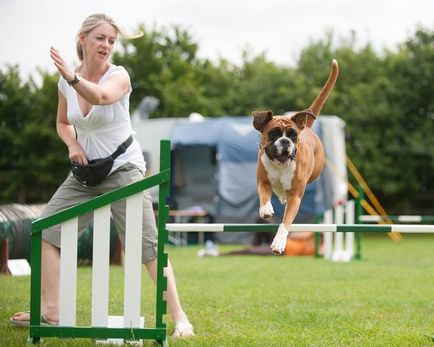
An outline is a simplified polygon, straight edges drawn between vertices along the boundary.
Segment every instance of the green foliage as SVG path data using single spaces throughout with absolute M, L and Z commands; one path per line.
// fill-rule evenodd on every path
M 404 43 L 396 54 L 389 52 L 386 57 L 385 72 L 386 78 L 393 82 L 388 91 L 388 98 L 391 109 L 396 110 L 391 116 L 394 125 L 393 130 L 388 139 L 393 145 L 390 149 L 386 147 L 385 155 L 395 155 L 394 168 L 400 168 L 400 180 L 394 183 L 397 188 L 393 191 L 395 199 L 400 197 L 396 195 L 412 196 L 421 204 L 432 204 L 434 197 L 434 136 L 434 87 L 433 81 L 434 71 L 434 32 L 430 32 L 420 29 L 416 31 L 415 36 Z M 417 192 L 418 196 L 413 195 Z
M 26 119 L 31 113 L 32 108 L 30 99 L 31 93 L 29 83 L 22 84 L 19 76 L 18 67 L 10 67 L 6 74 L 0 73 L 0 170 L 1 174 L 0 178 L 1 196 L 7 196 L 12 192 L 17 191 L 19 195 L 23 193 L 20 186 L 25 176 L 26 171 L 22 164 L 23 151 L 26 151 L 25 144 L 21 135 L 26 125 Z
M 201 96 L 201 86 L 198 82 L 195 71 L 196 67 L 199 62 L 196 56 L 198 47 L 192 40 L 189 34 L 178 27 L 174 27 L 170 30 L 163 29 L 159 31 L 153 29 L 147 32 L 143 25 L 140 29 L 145 33 L 141 38 L 122 43 L 122 51 L 113 55 L 113 63 L 122 65 L 129 71 L 135 93 L 131 96 L 131 104 L 133 108 L 144 96 L 151 95 L 160 99 L 160 106 L 155 116 L 186 116 L 194 110 L 206 107 L 206 101 Z
M 284 67 L 280 67 L 267 60 L 264 54 L 251 58 L 245 54 L 242 66 L 236 70 L 236 75 L 237 79 L 235 82 L 237 93 L 237 99 L 234 105 L 232 105 L 233 113 L 239 115 L 251 114 L 254 109 L 267 109 L 272 108 L 275 114 L 283 114 L 284 112 L 294 108 L 295 101 L 293 99 L 294 81 L 295 83 L 294 73 L 290 68 Z
M 323 110 L 322 114 L 335 114 L 346 120 L 347 152 L 389 211 L 397 213 L 429 212 L 426 207 L 434 204 L 434 116 L 434 30 L 419 27 L 412 36 L 393 51 L 376 52 L 370 44 L 360 45 L 354 32 L 345 38 L 337 40 L 332 32 L 327 32 L 321 40 L 311 42 L 303 49 L 294 67 L 280 66 L 268 60 L 265 54 L 253 56 L 244 51 L 242 63 L 238 66 L 223 59 L 214 62 L 198 57 L 199 46 L 187 31 L 177 26 L 166 28 L 147 28 L 141 24 L 142 38 L 121 42 L 112 62 L 124 66 L 130 73 L 133 89 L 130 106 L 133 110 L 146 95 L 156 96 L 161 103 L 151 117 L 184 117 L 195 111 L 209 117 L 228 115 L 247 115 L 256 109 L 272 109 L 275 114 L 309 107 L 327 78 L 332 58 L 338 59 L 341 72 L 334 90 Z M 26 82 L 20 81 L 18 66 L 0 73 L 0 201 L 45 201 L 68 170 L 66 150 L 54 131 L 57 97 L 57 76 L 40 71 L 42 85 L 38 86 L 31 80 Z
M 42 83 L 39 88 L 32 80 L 23 83 L 19 76 L 19 70 L 17 66 L 9 68 L 6 73 L 0 72 L 0 184 L 0 200 L 25 203 L 32 202 L 47 201 L 67 172 L 67 164 L 64 146 L 58 138 L 55 131 L 55 126 L 57 103 L 57 77 L 41 71 Z

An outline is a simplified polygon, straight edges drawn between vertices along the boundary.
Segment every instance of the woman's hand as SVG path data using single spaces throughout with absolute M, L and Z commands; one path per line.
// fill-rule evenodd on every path
M 82 148 L 78 142 L 74 142 L 68 146 L 69 154 L 69 159 L 73 162 L 83 165 L 87 165 L 88 161 L 86 156 Z
M 59 72 L 66 81 L 72 81 L 74 78 L 74 71 L 72 71 L 66 63 L 58 50 L 51 46 L 50 51 L 50 56 L 53 60 L 54 64 L 58 70 Z

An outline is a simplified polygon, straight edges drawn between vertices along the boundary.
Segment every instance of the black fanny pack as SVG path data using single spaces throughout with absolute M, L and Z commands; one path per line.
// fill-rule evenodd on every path
M 129 146 L 133 141 L 133 137 L 130 135 L 128 139 L 118 147 L 116 151 L 110 156 L 104 158 L 91 160 L 88 163 L 88 165 L 83 165 L 73 162 L 71 163 L 72 173 L 75 178 L 84 186 L 94 186 L 102 182 L 109 174 L 113 166 L 114 161 L 117 157 L 125 152 Z

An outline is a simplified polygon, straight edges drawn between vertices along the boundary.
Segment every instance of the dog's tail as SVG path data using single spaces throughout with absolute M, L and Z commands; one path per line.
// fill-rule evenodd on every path
M 309 108 L 309 109 L 315 117 L 315 118 L 311 119 L 311 122 L 308 122 L 307 127 L 311 127 L 314 119 L 319 116 L 320 112 L 328 97 L 334 86 L 337 79 L 339 73 L 339 69 L 337 61 L 334 58 L 332 62 L 332 67 L 328 78 L 320 93 Z

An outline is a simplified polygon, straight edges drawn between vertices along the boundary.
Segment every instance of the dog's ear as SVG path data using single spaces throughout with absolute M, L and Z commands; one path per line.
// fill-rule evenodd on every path
M 273 118 L 273 114 L 271 110 L 266 110 L 268 111 L 253 111 L 252 116 L 253 114 L 253 124 L 254 128 L 261 132 L 262 132 L 268 122 Z
M 302 130 L 307 126 L 309 121 L 312 116 L 314 120 L 315 119 L 316 119 L 315 115 L 308 109 L 307 110 L 303 110 L 291 116 L 291 118 L 296 124 L 299 129 Z

